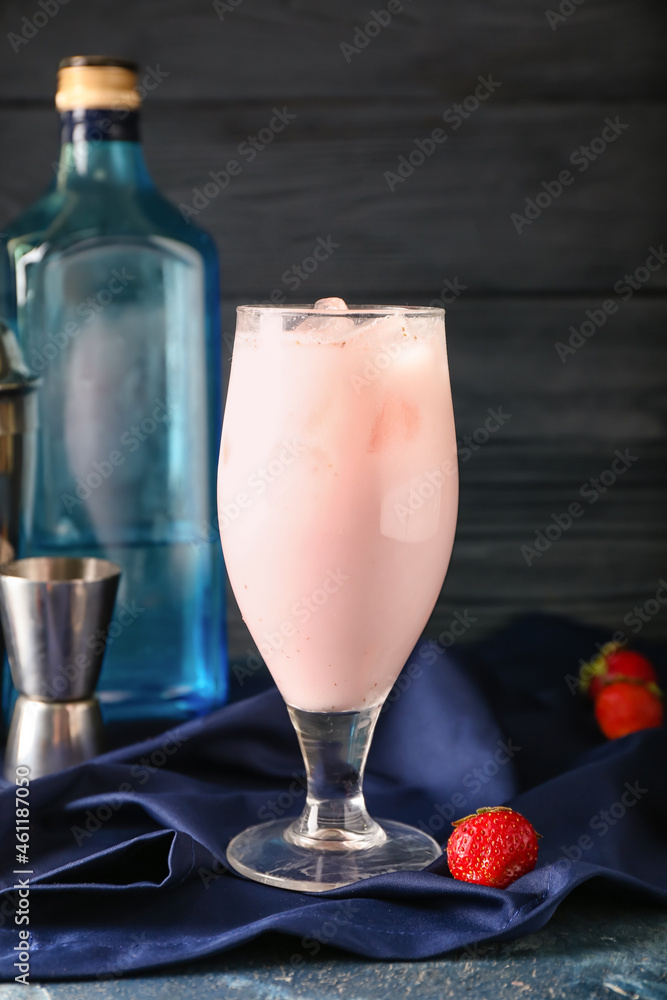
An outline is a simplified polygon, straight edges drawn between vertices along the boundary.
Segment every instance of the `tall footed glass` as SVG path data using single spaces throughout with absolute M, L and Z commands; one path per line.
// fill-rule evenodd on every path
M 256 881 L 302 891 L 323 891 L 391 871 L 424 868 L 441 853 L 430 836 L 401 822 L 372 820 L 365 806 L 362 785 L 365 762 L 380 709 L 434 607 L 449 562 L 455 530 L 458 490 L 455 431 L 448 371 L 443 309 L 411 307 L 346 306 L 339 298 L 301 307 L 240 306 L 219 463 L 218 509 L 223 550 L 231 583 L 245 620 L 286 703 L 301 746 L 307 774 L 306 806 L 299 819 L 281 819 L 249 828 L 232 839 L 226 857 L 233 868 Z

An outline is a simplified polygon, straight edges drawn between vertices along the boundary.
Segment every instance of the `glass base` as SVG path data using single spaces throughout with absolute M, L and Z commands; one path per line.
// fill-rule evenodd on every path
M 384 835 L 379 843 L 371 847 L 341 845 L 331 841 L 325 841 L 318 847 L 300 846 L 290 838 L 290 829 L 296 821 L 290 819 L 280 819 L 248 828 L 232 839 L 227 850 L 227 860 L 234 870 L 255 881 L 282 888 L 303 892 L 321 892 L 349 885 L 364 879 L 397 871 L 422 870 L 442 854 L 442 850 L 432 837 L 410 826 L 392 821 L 378 821 Z

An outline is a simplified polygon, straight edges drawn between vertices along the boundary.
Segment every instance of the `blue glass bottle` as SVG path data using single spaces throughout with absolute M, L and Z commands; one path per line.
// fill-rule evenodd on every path
M 213 239 L 185 219 L 155 188 L 146 169 L 138 135 L 136 67 L 122 60 L 80 56 L 61 63 L 57 104 L 61 112 L 61 151 L 50 190 L 6 229 L 0 244 L 0 317 L 15 330 L 27 365 L 40 378 L 35 507 L 23 524 L 24 554 L 96 555 L 118 562 L 123 573 L 98 692 L 107 718 L 186 718 L 220 705 L 226 694 L 223 569 L 218 534 L 208 528 L 215 520 L 215 478 L 220 426 L 220 342 L 218 261 Z

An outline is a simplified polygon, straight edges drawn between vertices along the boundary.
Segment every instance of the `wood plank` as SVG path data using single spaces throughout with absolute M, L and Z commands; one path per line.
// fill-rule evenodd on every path
M 170 101 L 176 98 L 227 100 L 348 97 L 415 98 L 450 102 L 466 97 L 479 74 L 493 73 L 504 83 L 499 101 L 540 97 L 552 98 L 665 97 L 664 48 L 664 7 L 646 0 L 589 0 L 551 28 L 545 12 L 559 5 L 538 0 L 505 0 L 501 5 L 467 0 L 404 0 L 402 12 L 347 60 L 339 46 L 355 42 L 355 29 L 368 23 L 371 10 L 385 10 L 386 0 L 374 5 L 366 0 L 340 0 L 332 5 L 310 0 L 232 0 L 221 21 L 210 0 L 96 0 L 95 4 L 69 0 L 27 44 L 9 43 L 8 34 L 25 30 L 24 17 L 32 18 L 39 6 L 11 0 L 3 4 L 0 19 L 5 55 L 0 64 L 0 91 L 13 99 L 52 99 L 56 63 L 62 55 L 103 50 L 137 58 L 143 67 L 160 65 L 170 75 L 150 99 Z
M 471 642 L 525 612 L 544 612 L 571 617 L 652 639 L 667 639 L 667 603 L 656 605 L 656 593 L 667 578 L 667 446 L 663 439 L 632 442 L 629 455 L 637 460 L 611 484 L 603 473 L 611 467 L 614 454 L 584 436 L 578 440 L 552 440 L 492 439 L 469 461 L 460 463 L 461 487 L 457 536 L 446 582 L 426 631 L 433 638 L 449 628 L 456 613 L 469 615 L 476 619 L 464 638 Z M 232 597 L 230 601 L 230 648 L 234 657 L 246 657 L 254 648 Z M 534 554 L 536 533 L 556 524 L 554 514 L 566 528 L 559 535 L 552 527 L 546 539 L 552 543 L 540 555 Z M 579 503 L 582 511 L 569 526 L 563 517 L 572 503 Z M 644 608 L 645 623 L 626 621 L 636 607 Z
M 667 637 L 667 605 L 655 600 L 657 592 L 664 598 L 661 581 L 667 580 L 667 541 L 629 542 L 617 537 L 611 546 L 608 538 L 584 542 L 574 536 L 563 538 L 537 562 L 529 568 L 522 559 L 516 542 L 489 541 L 485 543 L 457 540 L 443 590 L 425 631 L 426 636 L 436 638 L 449 630 L 457 614 L 475 619 L 460 641 L 475 641 L 523 613 L 550 613 L 604 626 L 612 633 L 619 628 L 631 637 L 665 641 Z M 256 649 L 232 597 L 228 604 L 230 657 L 241 661 Z M 636 620 L 637 607 L 644 620 Z M 448 646 L 451 641 L 445 636 L 442 641 Z
M 635 461 L 614 483 L 594 482 L 611 464 L 612 454 L 596 450 L 590 439 L 581 440 L 573 447 L 570 439 L 529 444 L 519 441 L 495 441 L 461 468 L 461 498 L 457 539 L 447 579 L 428 630 L 432 635 L 446 628 L 454 613 L 466 609 L 478 620 L 468 636 L 471 640 L 525 611 L 547 611 L 605 625 L 611 630 L 630 627 L 623 620 L 637 606 L 654 600 L 661 579 L 667 579 L 667 522 L 664 515 L 667 492 L 667 448 L 662 440 L 637 441 L 629 450 Z M 652 604 L 647 622 L 640 629 L 643 638 L 667 638 L 667 606 Z M 550 526 L 551 546 L 539 555 L 534 555 L 536 533 Z M 571 503 L 579 503 L 583 512 L 569 524 L 564 516 Z M 554 514 L 564 528 L 558 538 Z
M 643 638 L 667 639 L 667 605 L 655 601 L 662 580 L 667 580 L 667 541 L 626 541 L 618 536 L 612 546 L 608 538 L 585 542 L 573 536 L 563 538 L 529 568 L 522 559 L 515 542 L 457 543 L 442 594 L 428 628 L 428 634 L 437 635 L 448 626 L 457 610 L 462 613 L 466 610 L 479 620 L 464 638 L 472 640 L 524 612 L 546 612 L 604 625 L 612 631 L 620 629 Z M 636 608 L 644 609 L 644 624 L 626 618 Z
M 665 335 L 667 299 L 636 296 L 625 303 L 616 298 L 619 310 L 572 354 L 561 361 L 555 345 L 562 342 L 570 348 L 571 326 L 578 332 L 591 311 L 597 319 L 603 296 L 542 298 L 524 301 L 495 299 L 467 302 L 464 294 L 447 312 L 448 347 L 457 424 L 461 436 L 483 425 L 487 409 L 501 406 L 513 415 L 494 436 L 494 441 L 538 441 L 546 447 L 567 439 L 569 454 L 594 447 L 601 456 L 632 442 L 664 440 L 667 433 L 667 339 Z
M 589 444 L 585 451 L 580 440 L 573 451 L 570 441 L 529 444 L 517 439 L 508 443 L 495 439 L 484 447 L 472 461 L 461 463 L 461 491 L 457 536 L 447 578 L 425 634 L 435 638 L 449 629 L 456 613 L 475 618 L 463 640 L 472 642 L 525 612 L 544 612 L 576 618 L 647 639 L 667 639 L 667 603 L 656 603 L 656 593 L 667 578 L 667 523 L 664 512 L 667 493 L 667 447 L 663 441 L 637 443 L 638 461 L 612 485 L 591 502 L 590 476 L 597 477 L 610 466 L 610 455 Z M 579 502 L 584 512 L 540 555 L 525 554 L 521 546 L 534 547 L 536 532 L 554 523 L 552 515 L 562 516 L 572 502 Z M 230 651 L 240 661 L 256 651 L 231 595 L 229 605 Z M 626 620 L 638 606 L 647 621 Z M 588 482 L 589 490 L 583 497 L 580 488 Z
M 196 219 L 213 233 L 221 248 L 225 292 L 246 300 L 267 298 L 275 288 L 299 300 L 340 291 L 358 301 L 372 292 L 382 299 L 395 296 L 437 298 L 445 278 L 461 280 L 470 295 L 492 292 L 590 289 L 606 294 L 618 278 L 644 264 L 651 246 L 658 246 L 667 232 L 667 211 L 662 164 L 662 112 L 660 106 L 625 105 L 619 118 L 630 127 L 583 173 L 574 169 L 574 182 L 519 235 L 509 217 L 568 165 L 570 153 L 600 134 L 606 118 L 615 118 L 619 109 L 612 104 L 503 107 L 489 103 L 449 136 L 413 175 L 391 193 L 384 176 L 442 121 L 438 108 L 333 104 L 324 110 L 297 104 L 288 105 L 297 118 L 250 162 L 237 151 L 241 143 L 272 120 L 272 104 L 247 110 L 153 103 L 146 111 L 146 152 L 157 182 L 176 203 L 193 206 L 195 189 L 202 189 L 234 157 L 241 163 L 241 173 L 205 204 Z M 0 222 L 4 224 L 40 190 L 55 155 L 53 115 L 41 108 L 32 108 L 20 113 L 0 111 L 0 133 L 5 151 L 0 168 Z M 298 290 L 283 275 L 311 255 L 319 237 L 341 244 Z M 645 286 L 652 291 L 667 288 L 667 267 L 662 267 Z
M 664 598 L 661 580 L 667 580 L 667 541 L 638 543 L 617 538 L 612 546 L 608 538 L 584 542 L 574 537 L 564 537 L 533 566 L 527 567 L 521 558 L 516 543 L 490 541 L 486 543 L 457 541 L 441 596 L 425 630 L 425 635 L 442 641 L 446 647 L 451 644 L 451 625 L 457 618 L 475 619 L 457 642 L 474 642 L 506 624 L 514 618 L 527 613 L 550 613 L 606 627 L 610 634 L 619 629 L 633 639 L 666 641 L 667 637 L 667 605 L 655 600 L 657 591 Z M 257 651 L 232 597 L 229 603 L 229 648 L 232 659 L 242 662 Z M 636 618 L 638 607 L 644 620 Z
M 554 344 L 569 343 L 571 325 L 578 329 L 586 319 L 586 310 L 599 311 L 602 296 L 547 296 L 527 299 L 495 297 L 477 299 L 466 291 L 446 312 L 448 351 L 458 439 L 478 433 L 473 446 L 485 438 L 485 423 L 491 410 L 500 412 L 501 426 L 490 435 L 489 443 L 465 456 L 461 467 L 474 477 L 480 468 L 482 481 L 510 476 L 523 490 L 535 473 L 534 463 L 543 447 L 551 455 L 552 482 L 562 482 L 578 453 L 602 460 L 630 444 L 646 446 L 667 438 L 667 338 L 665 332 L 667 297 L 638 295 L 620 304 L 617 312 L 562 363 Z M 227 364 L 231 355 L 237 300 L 224 300 L 224 354 Z M 497 453 L 493 446 L 511 444 L 525 448 L 503 467 L 504 457 L 493 466 Z M 410 297 L 395 288 L 390 300 L 400 301 Z M 559 443 L 566 449 L 559 459 L 555 447 Z

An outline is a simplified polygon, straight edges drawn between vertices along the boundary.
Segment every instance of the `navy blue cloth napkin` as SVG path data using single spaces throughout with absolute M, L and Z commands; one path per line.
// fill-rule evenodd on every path
M 282 700 L 273 689 L 145 742 L 117 750 L 68 771 L 35 781 L 31 786 L 30 979 L 114 977 L 228 949 L 273 929 L 293 936 L 294 965 L 327 942 L 371 958 L 424 959 L 458 947 L 519 936 L 540 928 L 571 889 L 591 878 L 619 896 L 635 895 L 667 905 L 667 730 L 649 730 L 609 743 L 598 732 L 589 703 L 571 693 L 580 658 L 589 659 L 606 634 L 542 616 L 523 619 L 495 638 L 462 651 L 446 653 L 435 643 L 422 643 L 403 672 L 380 719 L 367 770 L 366 793 L 373 815 L 419 824 L 445 843 L 454 819 L 484 805 L 509 804 L 528 817 L 542 835 L 537 868 L 502 891 L 452 880 L 443 857 L 424 872 L 392 874 L 320 895 L 299 894 L 250 882 L 226 870 L 223 852 L 231 836 L 251 823 L 299 812 L 305 800 L 300 755 Z M 1 793 L 2 893 L 0 900 L 1 978 L 13 979 L 19 939 L 14 917 L 17 904 L 15 867 L 14 789 L 5 785 Z

